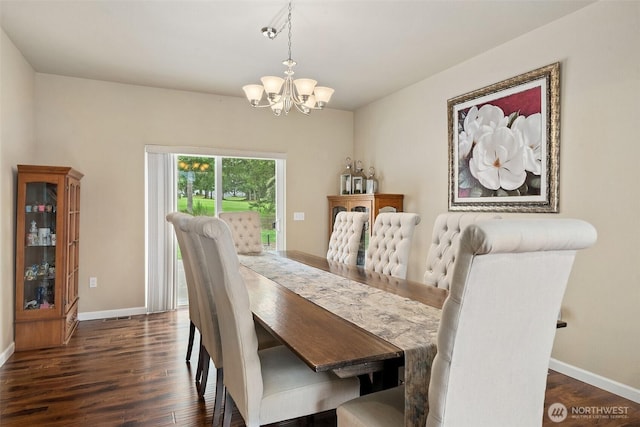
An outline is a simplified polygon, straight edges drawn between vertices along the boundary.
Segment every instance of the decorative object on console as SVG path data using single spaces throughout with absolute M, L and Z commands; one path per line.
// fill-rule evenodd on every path
M 296 64 L 291 55 L 291 16 L 292 6 L 289 0 L 287 18 L 286 23 L 288 27 L 288 58 L 282 62 L 287 68 L 284 73 L 287 77 L 283 78 L 276 76 L 266 76 L 261 78 L 262 85 L 256 84 L 244 85 L 243 90 L 252 107 L 270 107 L 275 116 L 280 116 L 283 111 L 286 116 L 293 106 L 304 115 L 309 115 L 310 111 L 323 109 L 334 93 L 334 89 L 327 87 L 316 86 L 317 81 L 312 79 L 304 78 L 293 80 L 293 68 Z M 263 27 L 262 31 L 269 39 L 273 39 L 280 33 L 273 27 Z M 266 92 L 267 104 L 260 104 L 264 92 Z
M 375 167 L 370 167 L 368 171 L 368 175 L 364 173 L 364 168 L 362 160 L 353 161 L 349 156 L 345 160 L 345 167 L 340 176 L 340 188 L 339 195 L 374 194 L 378 192 L 378 182 L 375 176 Z
M 558 212 L 559 128 L 560 124 L 559 99 L 560 63 L 555 63 L 448 100 L 449 144 L 449 210 L 456 211 Z
M 363 166 L 361 160 L 356 161 L 355 172 L 352 177 L 352 186 L 351 186 L 353 194 L 365 194 L 365 182 L 366 178 L 363 172 Z
M 369 168 L 368 174 L 366 182 L 366 193 L 369 194 L 374 194 L 378 192 L 378 183 L 376 178 L 375 177 L 375 169 L 373 166 Z
M 338 194 L 345 195 L 352 193 L 352 161 L 350 157 L 345 158 L 345 168 L 340 176 L 340 193 Z

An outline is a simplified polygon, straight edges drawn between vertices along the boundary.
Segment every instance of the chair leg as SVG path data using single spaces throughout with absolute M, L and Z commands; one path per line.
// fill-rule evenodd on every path
M 204 346 L 202 345 L 200 355 L 201 353 L 202 363 L 201 375 L 200 379 L 199 384 L 197 382 L 198 393 L 200 397 L 203 397 L 205 393 L 207 383 L 210 364 L 210 357 Z
M 186 363 L 190 363 L 193 345 L 195 334 L 195 326 L 193 322 L 191 320 L 190 324 L 189 337 L 187 350 L 186 359 Z
M 213 419 L 212 426 L 217 427 L 222 419 L 223 412 L 223 405 L 226 399 L 226 390 L 224 386 L 223 372 L 223 368 L 217 368 L 216 373 L 216 391 L 214 404 Z
M 195 376 L 195 380 L 197 384 L 199 384 L 201 380 L 203 366 L 203 362 L 204 354 L 206 351 L 203 346 L 202 343 L 202 336 L 200 340 L 198 359 L 197 367 Z
M 225 402 L 223 421 L 223 427 L 230 427 L 231 423 L 232 413 L 234 405 L 235 405 L 231 396 L 227 391 L 225 394 L 226 395 Z

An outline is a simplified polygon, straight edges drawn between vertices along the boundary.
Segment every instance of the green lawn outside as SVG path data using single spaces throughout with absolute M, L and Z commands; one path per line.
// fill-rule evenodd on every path
M 193 196 L 193 207 L 194 215 L 200 215 L 215 216 L 215 199 L 207 199 L 201 196 Z M 249 202 L 243 198 L 225 198 L 222 202 L 222 211 L 227 212 L 250 211 Z M 275 230 L 267 229 L 264 226 L 261 233 L 262 235 L 262 241 L 265 246 L 269 242 L 273 245 L 275 241 Z M 177 205 L 178 211 L 183 212 L 187 211 L 187 197 L 179 197 Z M 178 259 L 182 259 L 180 255 Z
M 214 216 L 215 214 L 215 199 L 207 199 L 201 196 L 193 196 L 193 209 L 196 214 Z M 246 199 L 239 199 L 224 199 L 222 203 L 222 211 L 245 211 L 250 210 L 249 203 Z M 187 197 L 182 197 L 178 199 L 178 210 L 182 212 L 186 212 L 187 206 Z

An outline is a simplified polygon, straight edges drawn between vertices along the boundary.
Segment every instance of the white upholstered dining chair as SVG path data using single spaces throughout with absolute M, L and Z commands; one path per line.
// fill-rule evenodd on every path
M 260 253 L 263 249 L 262 243 L 260 214 L 255 211 L 245 211 L 241 212 L 221 212 L 217 216 L 228 225 L 232 233 L 234 243 L 238 254 Z
M 420 224 L 420 216 L 414 213 L 400 212 L 386 212 L 377 214 L 371 233 L 365 261 L 365 269 L 404 279 L 406 278 L 412 239 L 416 225 Z
M 202 248 L 198 239 L 191 233 L 192 223 L 200 220 L 204 217 L 183 216 L 179 218 L 177 224 L 184 234 L 184 245 L 187 252 L 191 255 L 189 259 L 191 263 L 192 275 L 195 285 L 194 300 L 189 303 L 196 305 L 200 314 L 201 328 L 201 339 L 200 354 L 198 362 L 198 371 L 201 372 L 199 385 L 197 382 L 199 396 L 203 396 L 207 385 L 210 363 L 212 359 L 216 376 L 216 388 L 214 404 L 214 427 L 219 423 L 224 400 L 223 379 L 223 365 L 221 341 L 215 302 L 211 295 L 207 293 L 208 278 L 204 272 Z
M 469 225 L 478 221 L 493 219 L 500 219 L 500 216 L 494 213 L 464 212 L 449 212 L 440 214 L 436 218 L 433 228 L 431 241 L 426 261 L 426 269 L 423 280 L 425 284 L 445 289 L 449 289 L 454 268 L 456 256 L 462 231 Z
M 215 367 L 217 376 L 215 401 L 214 405 L 220 413 L 224 399 L 222 395 L 222 354 L 215 305 L 212 299 L 204 297 L 202 289 L 205 279 L 202 274 L 198 258 L 199 242 L 193 239 L 189 232 L 189 224 L 197 218 L 183 213 L 175 212 L 166 216 L 172 219 L 180 247 L 186 275 L 189 270 L 187 277 L 187 291 L 189 295 L 189 313 L 193 312 L 197 313 L 199 318 L 200 344 L 200 352 L 198 358 L 198 367 L 196 371 L 196 386 L 198 390 L 198 395 L 204 396 L 209 376 L 209 359 L 213 359 L 213 363 Z M 193 285 L 189 291 L 189 283 Z
M 188 214 L 179 212 L 172 212 L 165 217 L 173 226 L 178 244 L 182 257 L 182 261 L 186 280 L 187 294 L 189 302 L 189 309 L 190 327 L 186 358 L 187 364 L 190 361 L 196 330 L 201 334 L 201 329 L 200 314 L 198 308 L 191 258 L 194 257 L 186 243 L 185 229 L 183 226 L 192 216 Z M 196 375 L 196 382 L 199 382 L 200 375 L 199 366 Z
M 556 318 L 572 267 L 576 251 L 591 246 L 596 240 L 596 230 L 584 221 L 569 219 L 526 219 L 519 220 L 482 221 L 467 227 L 463 233 L 448 297 L 444 305 L 437 340 L 438 350 L 432 365 L 428 395 L 429 411 L 427 417 L 427 427 L 492 426 L 540 426 L 542 422 L 548 365 L 556 329 Z M 350 401 L 337 409 L 338 427 L 390 427 L 404 425 L 404 396 L 401 386 Z
M 331 372 L 314 372 L 287 348 L 281 346 L 259 351 L 255 328 L 249 301 L 249 295 L 239 269 L 239 262 L 229 228 L 222 221 L 210 217 L 207 221 L 193 222 L 193 232 L 197 234 L 206 255 L 206 264 L 211 278 L 210 282 L 217 305 L 225 367 L 224 383 L 227 391 L 224 419 L 224 425 L 229 425 L 232 408 L 234 402 L 248 427 L 255 427 L 288 419 L 300 417 L 335 408 L 340 404 L 359 395 L 359 382 L 355 378 L 341 379 Z
M 337 214 L 335 219 L 332 233 L 330 237 L 329 245 L 326 257 L 329 261 L 335 261 L 349 265 L 356 265 L 361 239 L 365 224 L 368 220 L 368 214 L 364 212 L 358 212 L 342 211 Z
M 216 391 L 214 403 L 214 412 L 213 425 L 217 426 L 221 418 L 224 395 L 223 379 L 224 377 L 222 344 L 216 303 L 211 289 L 212 285 L 207 264 L 207 258 L 199 238 L 192 230 L 200 223 L 207 221 L 211 217 L 183 215 L 178 216 L 176 223 L 179 229 L 183 232 L 185 249 L 190 255 L 189 259 L 191 267 L 194 286 L 194 299 L 189 303 L 196 306 L 200 317 L 201 329 L 201 339 L 200 354 L 198 362 L 198 370 L 200 374 L 195 377 L 201 381 L 196 383 L 199 395 L 203 397 L 207 384 L 210 364 L 212 360 L 216 376 Z M 260 326 L 256 332 L 258 339 L 259 348 L 268 348 L 278 345 L 278 341 Z
M 218 214 L 218 217 L 225 222 L 231 231 L 233 241 L 237 254 L 250 255 L 260 254 L 263 251 L 260 214 L 255 211 L 241 211 L 239 212 L 222 212 Z M 268 348 L 274 346 L 282 344 L 260 325 L 256 324 L 256 332 L 258 337 L 260 349 Z

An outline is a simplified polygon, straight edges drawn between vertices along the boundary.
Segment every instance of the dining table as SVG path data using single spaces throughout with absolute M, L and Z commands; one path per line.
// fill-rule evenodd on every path
M 431 365 L 436 352 L 436 341 L 442 306 L 448 294 L 446 290 L 411 281 L 377 273 L 357 266 L 350 266 L 298 251 L 280 251 L 246 255 L 239 255 L 240 272 L 248 289 L 253 319 L 290 349 L 315 372 L 330 371 L 341 377 L 358 376 L 363 380 L 373 377 L 372 389 L 386 388 L 398 385 L 398 372 L 402 366 L 405 391 L 405 426 L 424 426 L 428 409 L 427 396 Z

